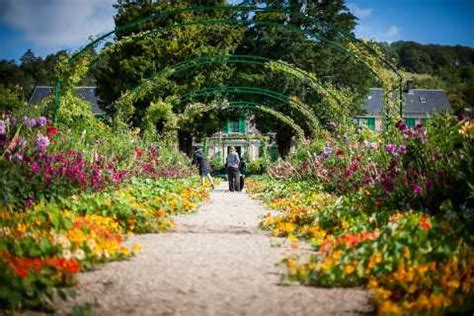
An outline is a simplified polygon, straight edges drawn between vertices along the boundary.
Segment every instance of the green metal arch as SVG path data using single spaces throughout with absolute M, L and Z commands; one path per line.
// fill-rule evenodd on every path
M 286 104 L 300 112 L 307 120 L 307 124 L 313 135 L 317 135 L 320 131 L 319 126 L 319 122 L 317 118 L 309 107 L 295 98 L 292 98 L 272 90 L 252 87 L 240 86 L 236 87 L 230 86 L 219 86 L 217 87 L 209 87 L 181 95 L 179 102 L 180 103 L 186 100 L 190 100 L 195 97 L 209 96 L 213 96 L 225 94 L 252 94 L 265 96 Z
M 159 78 L 167 78 L 176 73 L 180 73 L 186 71 L 208 64 L 253 64 L 266 66 L 270 66 L 272 63 L 289 68 L 292 71 L 285 71 L 285 73 L 298 78 L 298 75 L 301 75 L 313 90 L 318 94 L 324 94 L 328 95 L 336 101 L 338 105 L 342 105 L 341 99 L 330 90 L 326 89 L 315 76 L 307 72 L 302 69 L 280 60 L 274 60 L 264 57 L 249 55 L 235 55 L 225 54 L 227 55 L 203 56 L 190 59 L 180 62 L 156 72 L 148 78 L 118 99 L 116 103 L 120 104 L 123 98 L 132 98 L 144 89 L 144 87 L 148 82 L 153 81 Z
M 290 14 L 304 21 L 314 23 L 319 27 L 327 28 L 334 31 L 345 39 L 362 46 L 379 59 L 398 75 L 400 79 L 403 78 L 396 67 L 380 55 L 371 47 L 351 34 L 331 24 L 300 13 L 292 11 L 288 8 L 281 9 L 269 8 L 264 8 L 257 6 L 250 5 L 224 6 L 211 6 L 199 5 L 197 6 L 191 6 L 184 8 L 171 10 L 167 10 L 157 13 L 151 14 L 150 16 L 133 21 L 121 27 L 115 28 L 101 36 L 87 45 L 75 54 L 72 56 L 72 60 L 80 56 L 83 52 L 95 47 L 99 42 L 120 31 L 125 31 L 141 24 L 141 23 L 153 21 L 155 19 L 163 17 L 168 17 L 179 14 L 193 12 L 200 13 L 208 11 L 228 11 L 234 13 L 243 12 L 250 13 L 248 12 L 271 13 Z M 319 37 L 320 39 L 329 43 L 337 43 L 318 35 L 315 31 L 314 35 Z M 251 21 L 253 24 L 259 21 Z M 348 51 L 342 47 L 346 51 Z
M 358 45 L 364 46 L 371 54 L 375 56 L 384 63 L 398 75 L 400 79 L 400 94 L 401 90 L 402 78 L 398 70 L 368 45 L 357 39 L 352 35 L 337 28 L 328 23 L 323 22 L 296 12 L 292 12 L 289 10 L 265 9 L 254 6 L 192 6 L 187 8 L 164 11 L 157 14 L 153 14 L 148 17 L 131 22 L 125 26 L 116 28 L 100 37 L 87 45 L 82 49 L 72 56 L 69 62 L 72 63 L 86 51 L 97 46 L 99 42 L 112 35 L 136 26 L 144 22 L 151 21 L 159 17 L 165 17 L 186 12 L 203 12 L 213 10 L 237 12 L 253 12 L 291 14 L 299 18 L 325 27 L 335 31 L 340 35 Z M 304 30 L 293 26 L 261 21 L 245 21 L 247 25 L 256 25 L 256 24 L 288 28 L 311 37 L 315 37 L 322 41 L 326 42 L 337 49 L 350 56 L 358 59 L 373 73 L 374 73 L 364 60 L 361 59 L 342 46 L 337 43 L 327 39 L 315 32 Z M 55 101 L 56 109 L 59 105 L 61 84 L 61 78 L 58 78 L 56 85 Z M 223 20 L 207 20 L 206 24 L 238 24 L 237 21 Z M 181 23 L 181 26 L 190 25 L 194 25 L 203 24 L 203 21 L 190 23 Z M 158 28 L 153 31 L 158 32 L 162 28 Z M 401 110 L 402 102 L 400 97 L 400 112 Z M 172 25 L 172 27 L 180 26 L 180 24 L 176 25 Z
M 216 109 L 224 110 L 230 108 L 246 108 L 259 111 L 270 114 L 278 120 L 285 124 L 294 129 L 297 137 L 300 141 L 304 141 L 306 139 L 304 130 L 290 117 L 280 112 L 275 110 L 270 107 L 260 103 L 249 101 L 228 101 L 226 105 L 221 106 L 209 105 L 201 109 L 202 110 L 198 113 L 202 113 Z

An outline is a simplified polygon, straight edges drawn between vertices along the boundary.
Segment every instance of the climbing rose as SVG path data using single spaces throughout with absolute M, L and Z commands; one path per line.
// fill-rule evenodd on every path
M 49 144 L 49 140 L 47 136 L 44 136 L 40 134 L 37 138 L 36 140 L 36 144 L 41 152 L 44 152 L 46 148 Z

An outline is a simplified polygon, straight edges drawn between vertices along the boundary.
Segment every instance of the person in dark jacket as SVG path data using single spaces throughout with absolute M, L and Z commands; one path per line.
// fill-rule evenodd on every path
M 192 164 L 197 165 L 201 179 L 201 183 L 203 186 L 206 176 L 209 180 L 210 184 L 213 190 L 215 188 L 211 174 L 212 169 L 211 169 L 210 165 L 205 157 L 203 152 L 202 149 L 197 149 L 194 153 Z
M 230 150 L 228 155 L 227 158 L 226 166 L 229 186 L 229 191 L 233 192 L 234 191 L 240 191 L 240 170 L 239 172 L 240 159 L 238 153 L 236 152 L 234 147 L 230 147 Z
M 244 187 L 244 180 L 247 168 L 246 169 L 246 164 L 244 159 L 242 157 L 240 160 L 239 170 L 240 172 L 240 191 L 242 191 Z

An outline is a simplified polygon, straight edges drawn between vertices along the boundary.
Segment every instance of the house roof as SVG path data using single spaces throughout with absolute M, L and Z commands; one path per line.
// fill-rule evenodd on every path
M 96 87 L 88 86 L 79 86 L 75 88 L 77 95 L 83 99 L 91 104 L 92 110 L 95 115 L 103 115 L 106 113 L 99 107 L 99 98 L 96 93 Z M 49 96 L 53 93 L 53 86 L 36 86 L 33 92 L 29 101 L 30 106 L 38 103 Z
M 452 111 L 452 108 L 444 90 L 440 89 L 412 89 L 408 91 L 404 91 L 403 95 L 404 103 L 403 113 L 406 115 L 421 115 L 446 112 Z M 371 88 L 369 93 L 365 100 L 365 109 L 368 114 L 379 114 L 382 112 L 383 104 L 383 89 L 379 88 Z

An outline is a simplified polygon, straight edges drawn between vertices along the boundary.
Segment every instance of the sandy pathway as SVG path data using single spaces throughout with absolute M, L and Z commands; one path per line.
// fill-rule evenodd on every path
M 113 262 L 105 265 L 96 271 L 81 274 L 79 278 L 78 295 L 75 299 L 59 306 L 59 313 L 69 313 L 74 304 L 92 304 L 92 315 L 329 315 L 354 314 L 370 311 L 365 291 L 353 289 L 319 289 L 301 286 L 279 286 L 282 267 L 274 265 L 288 252 L 294 251 L 287 246 L 271 247 L 272 239 L 257 229 L 259 219 L 266 211 L 259 202 L 251 199 L 244 193 L 225 192 L 225 184 L 221 184 L 211 195 L 211 200 L 201 206 L 197 214 L 178 217 L 176 221 L 176 232 L 134 236 L 130 242 L 140 242 L 143 250 L 135 257 L 128 261 Z

